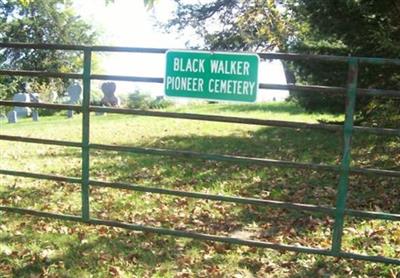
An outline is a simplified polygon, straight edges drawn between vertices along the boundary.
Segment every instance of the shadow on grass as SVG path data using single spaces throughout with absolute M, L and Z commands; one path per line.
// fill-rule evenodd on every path
M 91 168 L 94 177 L 99 175 L 107 177 L 115 181 L 122 181 L 189 190 L 197 190 L 201 191 L 221 188 L 221 184 L 227 181 L 229 189 L 224 188 L 223 192 L 248 197 L 257 197 L 304 203 L 334 206 L 338 181 L 338 175 L 334 173 L 304 169 L 291 169 L 225 162 L 209 161 L 173 157 L 96 151 L 96 161 Z M 176 136 L 164 137 L 148 142 L 143 142 L 141 146 L 202 152 L 214 154 L 230 154 L 244 156 L 302 162 L 338 165 L 341 159 L 342 135 L 334 132 L 277 128 L 263 128 L 253 132 L 249 132 L 240 136 Z M 387 192 L 391 192 L 391 196 L 400 196 L 400 190 L 395 186 L 399 179 L 380 176 L 353 175 L 350 180 L 349 197 L 348 203 L 351 208 L 374 210 L 374 205 L 385 211 L 395 212 L 400 209 L 400 205 L 394 202 L 395 198 L 388 198 Z M 363 156 L 369 163 L 360 166 L 381 168 L 396 167 L 396 161 L 381 160 L 378 153 L 372 153 L 367 150 L 375 149 L 388 150 L 384 146 L 392 144 L 396 138 L 373 136 L 363 136 L 354 147 L 352 151 L 359 162 L 359 157 Z
M 256 104 L 243 104 L 239 105 L 235 104 L 229 105 L 225 105 L 217 110 L 219 111 L 230 112 L 259 112 L 282 113 L 287 113 L 291 115 L 304 114 L 305 110 L 299 106 L 290 103 L 282 102 L 275 103 L 268 103 L 268 105 L 262 103 Z
M 16 237 L 4 236 L 0 237 L 0 242 L 11 244 L 17 244 L 21 246 L 21 250 L 16 251 L 17 254 L 11 254 L 11 256 L 17 256 L 23 252 L 27 253 L 28 251 L 24 245 L 25 241 L 33 242 L 33 245 L 37 244 L 42 249 L 57 251 L 54 255 L 29 253 L 24 255 L 29 259 L 19 266 L 16 266 L 12 271 L 14 277 L 31 277 L 30 275 L 34 273 L 43 273 L 43 269 L 53 266 L 57 269 L 60 264 L 63 266 L 57 270 L 58 275 L 67 274 L 77 274 L 81 272 L 102 274 L 105 277 L 114 276 L 112 268 L 117 269 L 120 263 L 124 263 L 133 268 L 132 270 L 140 271 L 140 269 L 154 269 L 161 263 L 168 261 L 172 263 L 183 253 L 182 244 L 178 244 L 174 238 L 170 237 L 162 237 L 151 234 L 119 230 L 101 226 L 94 228 L 83 227 L 78 234 L 66 235 L 55 233 L 38 233 L 37 231 L 26 229 L 22 235 Z M 65 222 L 66 227 L 72 227 L 76 224 L 69 222 Z M 37 221 L 31 219 L 33 223 L 28 227 L 34 227 Z M 86 236 L 84 232 L 92 233 L 95 236 Z M 201 242 L 195 242 L 194 245 L 200 246 Z
M 99 277 L 122 276 L 127 273 L 143 277 L 165 277 L 184 275 L 185 269 L 190 268 L 192 275 L 196 277 L 225 277 L 246 272 L 257 277 L 261 277 L 267 273 L 288 277 L 328 277 L 332 275 L 349 276 L 367 275 L 371 277 L 380 277 L 400 268 L 389 265 L 379 264 L 372 264 L 360 261 L 343 260 L 322 256 L 313 256 L 288 252 L 282 252 L 259 248 L 243 248 L 236 245 L 232 245 L 193 240 L 179 239 L 169 236 L 161 236 L 145 233 L 141 233 L 99 226 L 95 227 L 79 225 L 77 233 L 68 235 L 57 233 L 40 233 L 36 230 L 26 229 L 18 236 L 0 236 L 0 242 L 9 244 L 20 245 L 21 249 L 14 251 L 6 258 L 1 259 L 3 264 L 19 255 L 20 261 L 9 270 L 14 277 L 30 277 L 34 274 L 43 274 L 70 277 L 74 275 L 87 275 L 91 274 Z M 36 227 L 39 220 L 28 217 L 27 227 Z M 73 229 L 76 224 L 69 222 L 64 223 L 69 229 Z M 32 245 L 41 251 L 27 250 Z
M 93 150 L 91 172 L 92 178 L 134 183 L 190 191 L 199 191 L 220 194 L 260 198 L 323 205 L 334 205 L 337 185 L 337 174 L 310 170 L 289 169 L 256 165 L 236 165 L 232 163 L 146 155 L 109 152 Z M 219 263 L 219 255 L 203 256 L 212 244 L 193 241 L 182 243 L 173 238 L 109 229 L 105 232 L 93 227 L 92 233 L 98 233 L 101 235 L 84 243 L 74 234 L 65 245 L 60 246 L 63 254 L 54 258 L 39 259 L 15 268 L 13 272 L 15 276 L 21 277 L 30 272 L 40 272 L 45 267 L 61 262 L 68 268 L 94 271 L 103 268 L 109 273 L 111 265 L 118 264 L 117 258 L 132 265 L 133 268 L 154 269 L 163 263 L 178 264 L 178 268 L 184 268 L 186 259 L 181 260 L 193 247 L 203 251 L 202 258 L 192 263 L 193 269 L 201 271 L 205 265 L 211 266 Z M 253 132 L 223 137 L 219 136 L 179 136 L 161 137 L 154 141 L 142 142 L 141 146 L 195 151 L 219 154 L 230 154 L 304 162 L 336 164 L 340 161 L 341 151 L 341 134 L 321 131 L 269 128 L 263 128 Z M 214 233 L 234 231 L 222 225 L 224 221 L 234 222 L 235 217 L 241 224 L 235 227 L 241 231 L 255 222 L 261 223 L 262 234 L 261 238 L 268 240 L 281 236 L 285 240 L 293 241 L 302 237 L 311 236 L 310 232 L 332 224 L 327 219 L 317 214 L 305 214 L 297 211 L 275 210 L 259 206 L 242 205 L 237 207 L 227 206 L 215 217 L 198 216 L 195 223 L 191 217 L 195 207 L 204 208 L 212 212 L 221 208 L 211 206 L 207 203 L 200 205 L 194 201 L 186 205 L 175 205 L 178 209 L 139 212 L 128 198 L 120 211 L 128 211 L 151 216 L 164 225 L 174 226 L 174 218 L 168 218 L 180 209 L 186 211 L 187 215 L 184 221 L 190 228 L 211 226 Z M 359 209 L 372 209 L 375 205 L 386 212 L 400 209 L 397 201 L 400 197 L 397 179 L 372 178 L 363 176 L 353 176 L 351 182 L 348 202 L 351 207 Z M 304 277 L 336 270 L 345 272 L 348 264 L 338 264 L 333 260 L 327 260 L 327 264 L 319 262 L 307 267 L 296 267 L 297 274 L 291 277 Z M 372 136 L 369 140 L 361 140 L 354 150 L 358 154 L 362 154 L 365 149 L 388 143 Z M 31 238 L 15 238 L 10 240 L 35 241 L 39 244 L 46 241 L 41 234 L 31 229 Z M 150 207 L 159 208 L 164 200 L 154 199 L 145 204 Z M 37 197 L 26 191 L 21 191 L 20 198 L 29 198 L 33 203 Z M 285 255 L 288 261 L 296 262 L 298 255 Z M 249 266 L 252 273 L 258 272 L 262 267 L 257 268 L 257 263 Z M 127 198 L 126 191 L 112 198 Z M 237 247 L 229 247 L 221 251 L 222 255 Z M 67 157 L 77 154 L 73 152 L 65 154 L 54 154 Z M 2 192 L 2 196 L 14 196 L 9 192 Z M 41 193 L 41 198 L 50 193 L 46 191 Z M 384 194 L 386 198 L 378 198 L 379 194 Z M 174 205 L 171 201 L 164 201 L 168 205 Z M 366 153 L 372 159 L 373 153 Z M 259 231 L 248 231 L 253 234 Z
M 180 157 L 120 153 L 101 151 L 93 151 L 91 170 L 94 177 L 104 177 L 114 181 L 124 181 L 168 186 L 173 188 L 199 190 L 217 190 L 223 182 L 228 183 L 224 190 L 229 193 L 251 197 L 260 196 L 265 190 L 272 198 L 290 200 L 297 197 L 297 202 L 306 201 L 312 199 L 309 194 L 315 193 L 315 188 L 336 187 L 337 174 L 325 172 L 318 173 L 313 170 L 305 169 L 289 169 L 253 164 L 211 161 L 196 159 L 187 159 Z M 290 129 L 266 128 L 239 136 L 175 136 L 163 137 L 149 143 L 144 141 L 141 147 L 149 147 L 182 150 L 187 150 L 212 154 L 225 154 L 252 157 L 315 163 L 336 164 L 340 157 L 340 141 L 337 133 L 295 130 Z M 321 192 L 325 197 L 317 200 L 332 205 L 332 196 L 328 199 L 324 198 L 333 191 Z

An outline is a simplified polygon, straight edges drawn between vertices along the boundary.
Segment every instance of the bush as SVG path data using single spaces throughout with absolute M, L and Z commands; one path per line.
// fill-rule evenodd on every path
M 167 100 L 163 98 L 157 98 L 159 99 L 155 99 L 150 102 L 149 107 L 151 109 L 164 109 L 168 107 L 173 105 L 173 102 L 169 100 Z
M 136 91 L 128 96 L 128 107 L 134 109 L 149 109 L 150 107 L 150 103 L 152 100 L 149 94 L 143 94 L 138 91 Z
M 138 92 L 140 91 L 135 91 L 135 92 L 129 95 L 128 98 L 127 105 L 129 108 L 136 109 L 163 109 L 174 104 L 170 101 L 162 98 L 152 99 L 150 95 L 148 94 Z

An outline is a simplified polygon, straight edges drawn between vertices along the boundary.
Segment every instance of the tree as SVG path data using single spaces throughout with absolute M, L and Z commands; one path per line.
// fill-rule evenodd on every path
M 174 0 L 177 4 L 177 8 L 172 19 L 162 26 L 170 33 L 172 30 L 180 32 L 190 28 L 195 32 L 202 41 L 197 45 L 189 44 L 188 47 L 202 48 L 211 50 L 250 51 L 269 51 L 278 50 L 284 52 L 288 50 L 289 42 L 294 35 L 293 23 L 290 17 L 280 11 L 282 6 L 272 0 L 252 0 L 248 1 L 234 0 L 215 0 L 205 4 L 186 4 L 180 0 Z M 295 83 L 295 78 L 290 69 L 288 63 L 283 62 L 286 78 L 291 83 Z
M 397 58 L 400 52 L 400 5 L 399 1 L 384 1 L 362 0 L 358 1 L 338 0 L 329 0 L 325 1 L 307 0 L 296 1 L 286 1 L 286 9 L 291 11 L 292 19 L 300 24 L 300 30 L 288 49 L 295 52 L 318 54 L 327 54 Z M 346 86 L 346 65 L 321 63 L 298 63 L 295 67 L 296 75 L 301 82 L 325 85 Z M 400 87 L 400 74 L 395 74 L 399 70 L 392 66 L 385 66 L 361 65 L 359 77 L 359 87 L 393 89 Z M 303 106 L 310 110 L 321 109 L 328 109 L 335 112 L 343 110 L 344 98 L 319 94 L 311 97 L 306 93 L 298 92 L 292 95 Z M 385 100 L 368 97 L 358 98 L 358 106 L 361 118 L 369 118 L 374 114 L 375 119 L 378 115 L 375 108 L 384 106 L 392 110 L 392 101 Z
M 93 44 L 96 40 L 97 35 L 93 27 L 80 18 L 73 9 L 71 0 L 0 0 L 0 41 L 7 42 L 46 43 L 75 44 Z M 20 69 L 29 70 L 67 72 L 74 72 L 79 71 L 82 67 L 82 60 L 81 53 L 70 51 L 38 50 L 26 49 L 13 49 L 4 49 L 0 51 L 0 61 L 4 69 Z M 0 98 L 8 97 L 17 91 L 22 89 L 24 83 L 28 80 L 35 80 L 39 85 L 48 84 L 58 87 L 62 87 L 67 80 L 53 80 L 51 84 L 48 79 L 39 78 L 37 79 L 29 79 L 14 77 L 0 76 Z
M 181 0 L 175 0 L 177 7 L 171 20 L 163 26 L 169 31 L 175 30 L 181 31 L 191 28 L 202 40 L 201 44 L 196 46 L 209 49 L 256 51 L 265 51 L 296 52 L 314 54 L 326 54 L 368 56 L 397 57 L 400 49 L 400 17 L 398 17 L 399 7 L 398 1 L 348 0 L 328 0 L 324 1 L 314 0 L 284 0 L 280 1 L 266 0 L 251 0 L 247 1 L 233 0 L 215 0 L 202 4 L 189 4 Z M 297 82 L 308 84 L 346 86 L 347 69 L 346 65 L 338 63 L 297 62 L 283 63 L 289 84 Z M 392 67 L 385 67 L 369 66 L 361 68 L 360 87 L 398 88 L 400 77 L 395 74 Z M 328 110 L 332 112 L 344 112 L 344 97 L 330 96 L 323 94 L 296 92 L 291 92 L 292 97 L 308 110 Z M 362 116 L 366 117 L 372 104 L 377 102 L 372 98 L 360 98 L 358 104 Z
M 173 30 L 182 31 L 188 28 L 192 28 L 202 40 L 203 47 L 211 49 L 236 50 L 255 51 L 263 51 L 279 49 L 282 51 L 286 50 L 287 42 L 292 32 L 287 19 L 279 12 L 278 7 L 275 1 L 267 0 L 262 1 L 258 0 L 245 1 L 237 0 L 216 0 L 203 4 L 186 4 L 181 0 L 174 0 L 177 4 L 177 8 L 174 13 L 174 16 L 164 27 L 169 31 Z

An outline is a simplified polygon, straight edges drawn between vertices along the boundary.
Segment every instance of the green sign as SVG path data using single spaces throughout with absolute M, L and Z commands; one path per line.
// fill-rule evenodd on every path
M 259 57 L 255 54 L 246 54 L 213 52 L 191 51 L 174 51 L 166 52 L 166 71 L 164 81 L 165 95 L 172 97 L 178 97 L 202 99 L 229 101 L 254 102 L 256 99 L 258 87 L 258 73 Z

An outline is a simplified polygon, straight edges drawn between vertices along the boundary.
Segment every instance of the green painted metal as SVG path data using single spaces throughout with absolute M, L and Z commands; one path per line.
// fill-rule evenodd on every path
M 81 74 L 67 73 L 49 72 L 39 71 L 19 70 L 0 70 L 0 75 L 21 76 L 38 77 L 59 78 L 67 78 L 78 79 L 82 79 L 82 75 Z
M 183 191 L 167 189 L 118 182 L 108 182 L 96 180 L 91 180 L 89 181 L 92 186 L 105 187 L 143 192 L 169 195 L 173 196 L 193 198 L 204 199 L 218 201 L 230 202 L 240 204 L 248 204 L 253 205 L 268 206 L 277 208 L 307 211 L 317 213 L 322 213 L 334 216 L 336 211 L 334 207 L 310 205 L 311 204 L 295 203 L 252 198 L 216 195 L 204 193 Z M 27 172 L 20 171 L 0 170 L 0 174 L 20 177 L 49 180 L 71 183 L 82 183 L 82 179 L 78 178 L 55 175 L 49 175 Z M 400 214 L 396 214 L 381 212 L 364 211 L 349 209 L 345 209 L 345 215 L 369 219 L 375 219 L 395 221 L 400 221 Z
M 319 206 L 307 204 L 295 203 L 272 200 L 261 199 L 244 197 L 226 196 L 203 193 L 195 192 L 191 192 L 167 189 L 156 187 L 142 186 L 128 183 L 108 182 L 92 180 L 90 182 L 91 185 L 99 187 L 106 187 L 118 189 L 131 190 L 141 192 L 155 193 L 160 194 L 176 196 L 210 200 L 252 205 L 267 206 L 284 209 L 300 210 L 312 212 L 322 213 L 330 215 L 334 215 L 335 209 L 327 206 Z
M 82 144 L 80 142 L 76 142 L 57 140 L 42 139 L 36 138 L 32 138 L 16 136 L 4 135 L 0 135 L 0 140 L 5 140 L 10 141 L 21 142 L 39 144 L 54 145 L 58 146 L 75 147 L 81 148 Z
M 169 118 L 175 118 L 193 120 L 243 124 L 266 126 L 271 126 L 301 129 L 318 129 L 332 131 L 341 131 L 343 127 L 340 125 L 331 124 L 313 123 L 297 122 L 274 120 L 269 120 L 250 118 L 246 118 L 227 116 L 184 113 L 180 113 L 160 111 L 142 110 L 135 109 L 115 108 L 94 106 L 90 106 L 89 109 L 92 112 L 102 112 L 119 114 L 132 115 L 149 116 Z M 30 103 L 7 101 L 0 100 L 0 105 L 7 106 L 14 106 L 38 108 L 61 109 L 67 109 L 77 111 L 81 111 L 82 107 L 79 105 L 57 104 L 47 103 Z M 400 129 L 357 126 L 353 126 L 353 131 L 359 133 L 367 133 L 379 135 L 383 135 L 400 136 Z
M 74 177 L 68 177 L 56 175 L 42 174 L 28 172 L 11 170 L 6 170 L 0 169 L 0 174 L 27 178 L 40 179 L 57 181 L 62 182 L 73 183 L 77 183 L 81 184 L 82 183 L 82 179 Z
M 89 198 L 90 155 L 90 151 L 89 147 L 90 141 L 90 113 L 89 109 L 90 103 L 90 90 L 91 80 L 90 76 L 91 72 L 91 57 L 92 53 L 90 48 L 84 48 L 83 86 L 83 90 L 82 113 L 82 185 L 81 189 L 82 193 L 82 217 L 85 221 L 89 221 L 90 217 Z
M 77 111 L 81 111 L 82 107 L 80 105 L 64 104 L 43 103 L 36 103 L 32 102 L 28 103 L 24 102 L 17 102 L 4 100 L 0 100 L 0 105 L 5 106 L 11 107 L 13 106 L 22 107 L 41 108 L 46 108 L 60 110 L 65 109 Z
M 346 204 L 346 200 L 348 188 L 350 168 L 351 158 L 351 144 L 353 127 L 354 113 L 356 98 L 358 75 L 358 58 L 353 58 L 349 60 L 348 87 L 348 94 L 346 100 L 346 114 L 343 132 L 344 136 L 344 143 L 340 174 L 339 186 L 338 186 L 336 206 L 335 221 L 332 240 L 332 253 L 338 254 L 341 250 L 341 241 L 343 233 L 344 215 Z
M 120 146 L 100 144 L 90 144 L 92 149 L 115 151 L 133 153 L 178 157 L 201 159 L 205 160 L 231 162 L 235 163 L 248 164 L 293 168 L 304 169 L 313 169 L 323 171 L 341 172 L 340 166 L 324 164 L 307 163 L 287 161 L 271 159 L 239 156 L 235 155 L 227 155 L 204 153 L 189 151 L 153 148 L 135 147 Z M 400 177 L 400 171 L 365 168 L 352 168 L 348 169 L 350 174 L 362 174 L 377 175 L 391 177 Z
M 97 112 L 114 113 L 118 114 L 133 115 L 149 116 L 171 118 L 175 118 L 193 120 L 197 120 L 218 122 L 233 123 L 266 126 L 287 127 L 285 128 L 317 129 L 333 131 L 342 131 L 343 127 L 341 125 L 329 124 L 297 122 L 274 120 L 269 120 L 249 118 L 234 117 L 230 116 L 210 115 L 186 113 L 178 113 L 161 111 L 141 110 L 136 109 L 114 108 L 107 107 L 91 106 L 89 111 Z M 375 127 L 353 126 L 354 132 L 367 133 L 381 135 L 387 135 L 400 136 L 400 129 L 380 128 Z
M 166 68 L 164 82 L 164 89 L 166 96 L 174 97 L 215 100 L 250 102 L 255 102 L 257 96 L 258 82 L 259 55 L 254 54 L 215 52 L 180 50 L 172 50 L 166 52 Z
M 186 231 L 174 230 L 162 228 L 147 226 L 115 221 L 106 220 L 91 218 L 88 223 L 95 225 L 102 225 L 112 227 L 116 227 L 131 230 L 154 233 L 171 236 L 176 236 L 200 240 L 204 240 L 232 244 L 246 245 L 252 247 L 267 248 L 284 251 L 301 252 L 311 254 L 331 256 L 354 259 L 380 263 L 387 263 L 396 265 L 400 265 L 400 260 L 396 259 L 377 256 L 360 255 L 360 254 L 345 252 L 341 252 L 337 254 L 333 254 L 330 250 L 313 248 L 298 246 L 271 243 L 252 240 L 248 240 L 237 238 L 218 236 Z M 52 213 L 20 208 L 0 206 L 0 211 L 4 211 L 35 216 L 68 221 L 80 222 L 84 222 L 82 218 L 78 216 Z
M 336 208 L 325 206 L 321 206 L 299 203 L 295 203 L 261 199 L 230 196 L 215 195 L 204 193 L 183 191 L 159 188 L 160 187 L 154 187 L 142 186 L 133 184 L 116 182 L 107 182 L 94 180 L 90 180 L 91 185 L 99 187 L 106 187 L 118 189 L 131 190 L 141 192 L 155 193 L 183 197 L 194 198 L 236 203 L 239 204 L 261 205 L 284 209 L 299 210 L 325 214 L 335 216 Z M 396 214 L 381 212 L 364 211 L 349 209 L 345 209 L 345 215 L 369 219 L 375 219 L 395 221 L 400 221 L 400 214 Z
M 346 120 L 344 126 L 336 125 L 301 123 L 294 122 L 207 115 L 126 109 L 90 106 L 90 80 L 115 80 L 140 82 L 163 83 L 163 78 L 91 74 L 91 55 L 93 51 L 104 52 L 127 52 L 165 54 L 168 49 L 156 48 L 151 49 L 126 47 L 59 45 L 9 43 L 0 43 L 0 47 L 47 49 L 71 51 L 83 51 L 84 57 L 83 74 L 11 70 L 0 70 L 0 75 L 46 77 L 83 79 L 83 106 L 77 105 L 14 102 L 1 100 L 0 105 L 9 106 L 27 106 L 37 108 L 68 109 L 82 112 L 82 142 L 74 142 L 5 135 L 0 135 L 0 140 L 81 148 L 82 154 L 82 171 L 81 178 L 69 177 L 0 169 L 0 174 L 27 178 L 42 179 L 81 185 L 82 203 L 81 216 L 57 214 L 26 209 L 0 206 L 0 211 L 4 211 L 50 218 L 123 228 L 133 230 L 152 232 L 160 234 L 221 242 L 282 250 L 324 255 L 400 265 L 400 260 L 392 258 L 356 254 L 341 251 L 341 241 L 345 216 L 396 221 L 400 221 L 400 214 L 346 209 L 346 199 L 349 174 L 371 174 L 400 178 L 400 171 L 380 169 L 356 168 L 350 167 L 351 136 L 353 132 L 368 133 L 382 135 L 400 136 L 400 129 L 353 126 L 353 117 L 356 95 L 365 95 L 399 97 L 400 91 L 357 88 L 358 67 L 359 63 L 400 65 L 400 59 L 390 59 L 320 55 L 312 55 L 277 53 L 257 53 L 260 58 L 268 59 L 299 60 L 311 61 L 315 60 L 345 62 L 349 64 L 348 88 L 290 84 L 286 85 L 260 84 L 259 88 L 300 90 L 333 94 L 347 94 Z M 324 214 L 336 217 L 332 237 L 332 246 L 329 250 L 248 240 L 152 227 L 114 221 L 90 218 L 89 195 L 89 186 L 106 187 L 167 195 L 264 206 L 282 209 L 303 210 L 311 213 Z M 307 163 L 228 155 L 211 154 L 188 151 L 135 147 L 127 147 L 96 144 L 90 144 L 90 111 L 95 111 L 122 114 L 220 122 L 305 129 L 321 129 L 336 132 L 343 130 L 344 144 L 342 162 L 340 166 Z M 332 207 L 241 197 L 216 195 L 197 192 L 190 192 L 124 183 L 90 180 L 90 149 L 148 154 L 221 161 L 269 166 L 310 169 L 336 172 L 340 174 L 337 196 L 336 206 Z

